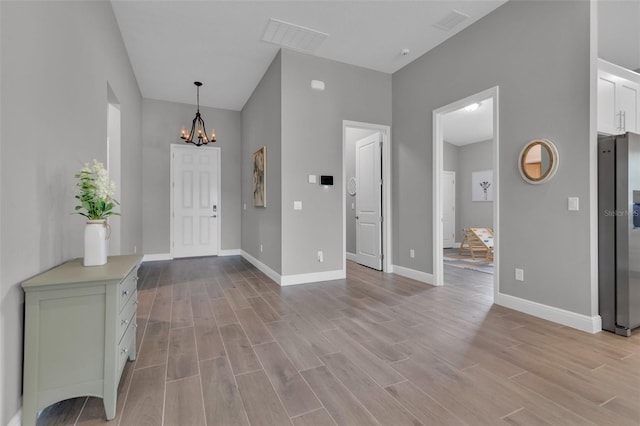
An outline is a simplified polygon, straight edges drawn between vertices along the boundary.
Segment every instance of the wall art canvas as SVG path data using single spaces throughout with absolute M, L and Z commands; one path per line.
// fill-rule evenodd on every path
M 472 172 L 472 202 L 489 202 L 493 201 L 493 192 L 494 188 L 493 175 L 493 170 Z
M 253 204 L 257 207 L 266 207 L 266 146 L 264 146 L 253 153 Z

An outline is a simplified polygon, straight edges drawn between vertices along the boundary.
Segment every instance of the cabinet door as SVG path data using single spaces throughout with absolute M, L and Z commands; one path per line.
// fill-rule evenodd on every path
M 617 95 L 619 102 L 619 109 L 622 113 L 622 133 L 627 132 L 633 132 L 638 133 L 639 129 L 638 122 L 638 116 L 639 108 L 638 104 L 640 97 L 640 90 L 639 86 L 629 81 L 620 81 L 617 86 Z
M 600 72 L 598 78 L 598 102 L 597 131 L 608 134 L 616 134 L 620 133 L 620 125 L 616 99 L 616 86 L 615 77 L 606 73 Z

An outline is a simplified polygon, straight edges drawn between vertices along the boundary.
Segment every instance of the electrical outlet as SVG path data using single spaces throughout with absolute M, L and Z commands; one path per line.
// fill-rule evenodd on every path
M 133 250 L 135 255 L 137 252 L 137 246 L 134 245 L 134 246 Z
M 323 262 L 323 251 L 318 251 L 317 254 L 317 258 L 318 262 Z
M 263 250 L 263 246 L 264 245 L 260 244 L 260 251 L 262 254 Z
M 517 268 L 515 270 L 515 279 L 518 281 L 524 281 L 524 273 L 523 269 Z
M 415 251 L 414 249 L 410 249 L 410 258 L 415 258 Z

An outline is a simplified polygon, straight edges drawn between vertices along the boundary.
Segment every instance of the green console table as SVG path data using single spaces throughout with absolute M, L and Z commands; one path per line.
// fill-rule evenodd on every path
M 87 267 L 82 266 L 82 259 L 76 259 L 63 264 L 22 283 L 25 294 L 25 329 L 23 385 L 23 425 L 35 425 L 38 411 L 56 402 L 78 396 L 93 396 L 103 398 L 107 420 L 113 419 L 116 414 L 116 401 L 118 384 L 127 359 L 136 360 L 136 346 L 137 270 L 143 258 L 139 255 L 109 256 L 107 265 Z

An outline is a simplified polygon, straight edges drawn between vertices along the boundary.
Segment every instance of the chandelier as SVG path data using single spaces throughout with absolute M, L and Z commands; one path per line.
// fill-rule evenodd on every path
M 186 130 L 183 126 L 181 133 L 181 139 L 185 140 L 186 143 L 192 143 L 198 146 L 212 142 L 216 142 L 216 137 L 215 130 L 213 129 L 210 137 L 207 136 L 205 125 L 199 110 L 199 88 L 204 84 L 197 81 L 193 83 L 197 88 L 197 111 L 192 123 L 191 131 L 187 134 Z

